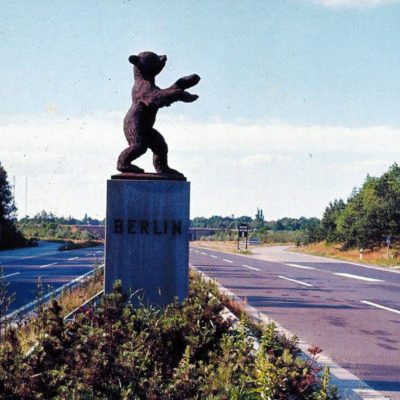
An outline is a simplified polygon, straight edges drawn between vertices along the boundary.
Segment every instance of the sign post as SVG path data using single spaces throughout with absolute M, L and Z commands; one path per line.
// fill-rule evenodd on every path
M 245 247 L 247 250 L 248 238 L 248 225 L 244 223 L 243 223 L 238 226 L 238 251 L 240 248 L 240 243 L 241 239 L 245 239 Z
M 391 237 L 388 235 L 386 239 L 387 249 L 387 257 L 389 260 L 390 251 Z

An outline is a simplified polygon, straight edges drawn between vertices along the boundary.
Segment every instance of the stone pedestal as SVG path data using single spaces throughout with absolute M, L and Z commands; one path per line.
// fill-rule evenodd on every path
M 105 263 L 105 293 L 111 293 L 114 280 L 121 279 L 125 293 L 135 293 L 131 300 L 135 305 L 139 304 L 138 297 L 144 297 L 144 304 L 165 305 L 173 301 L 175 296 L 181 301 L 187 296 L 188 288 L 188 243 L 190 183 L 183 181 L 145 180 L 131 180 L 117 175 L 107 182 L 106 248 Z

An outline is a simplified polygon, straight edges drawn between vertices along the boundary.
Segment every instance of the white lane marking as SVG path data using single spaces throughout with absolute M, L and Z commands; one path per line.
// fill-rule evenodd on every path
M 80 257 L 76 256 L 78 257 L 74 257 L 67 259 L 70 261 L 78 259 Z
M 380 305 L 379 304 L 364 300 L 359 301 L 364 304 L 365 304 L 378 308 L 395 313 L 400 314 L 400 310 L 398 310 L 384 306 Z
M 20 274 L 20 272 L 16 272 L 16 273 L 9 274 L 2 277 L 0 277 L 1 278 L 5 279 L 6 278 Z
M 214 255 L 210 255 L 210 257 L 217 259 L 218 259 L 218 257 Z
M 228 259 L 221 259 L 224 261 L 231 263 L 232 263 L 234 262 Z
M 243 264 L 242 266 L 249 269 L 257 271 L 260 271 L 260 269 L 255 267 L 250 266 Z
M 381 394 L 375 390 L 370 388 L 371 389 L 354 389 L 353 391 L 358 394 L 361 399 L 378 400 L 390 400 L 390 398 L 385 395 Z
M 345 273 L 334 273 L 334 275 L 345 277 L 349 278 L 356 279 L 369 282 L 384 282 L 384 280 L 372 278 L 356 275 Z
M 341 367 L 332 360 L 323 354 L 320 354 L 318 358 L 319 365 L 323 366 L 328 365 L 330 369 L 332 378 L 332 383 L 339 388 L 339 392 L 342 397 L 353 392 L 358 393 L 362 391 L 368 392 L 364 398 L 370 400 L 391 400 L 387 397 L 382 395 L 382 393 L 371 389 L 365 382 L 361 381 L 358 377 Z M 278 322 L 274 321 L 271 317 L 246 303 L 244 307 L 247 312 L 255 318 L 260 319 L 267 325 L 274 322 L 277 331 L 281 335 L 291 338 L 295 335 L 288 330 L 282 327 Z M 205 280 L 216 283 L 220 292 L 232 298 L 236 298 L 236 294 L 224 287 L 217 281 L 209 277 L 203 272 L 197 270 Z M 307 354 L 309 349 L 314 346 L 301 340 L 298 343 L 298 347 L 302 350 L 304 354 Z M 359 399 L 359 396 L 356 397 L 352 396 L 350 398 Z M 361 386 L 366 389 L 360 389 Z
M 296 268 L 305 269 L 312 270 L 316 269 L 313 267 L 300 265 L 296 264 L 292 264 L 288 263 L 286 264 L 284 264 L 284 265 Z
M 40 268 L 45 268 L 50 266 L 58 264 L 56 263 L 58 262 L 53 262 L 55 263 L 52 263 L 40 266 Z
M 203 252 L 200 253 L 203 255 L 207 255 L 207 253 Z
M 304 282 L 300 281 L 290 278 L 283 276 L 279 276 L 279 278 L 293 282 L 309 287 L 311 287 L 314 285 Z

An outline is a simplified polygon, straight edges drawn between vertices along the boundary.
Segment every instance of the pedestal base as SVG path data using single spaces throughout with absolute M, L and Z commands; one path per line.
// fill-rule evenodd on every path
M 131 300 L 136 306 L 140 303 L 139 298 L 143 298 L 145 304 L 164 305 L 171 303 L 176 296 L 181 302 L 188 294 L 188 246 L 190 182 L 181 181 L 156 181 L 113 179 L 107 183 L 106 249 L 105 278 L 105 292 L 110 293 L 115 280 L 121 280 L 125 293 L 135 293 Z

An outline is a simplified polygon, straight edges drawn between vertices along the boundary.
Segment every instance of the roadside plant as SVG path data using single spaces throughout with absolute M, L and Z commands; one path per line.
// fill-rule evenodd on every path
M 288 399 L 336 400 L 329 390 L 329 370 L 319 379 L 315 358 L 319 351 L 313 349 L 315 357 L 308 361 L 300 358 L 294 341 L 287 340 L 276 335 L 273 324 L 262 332 L 260 352 L 256 352 L 249 338 L 247 316 L 242 312 L 239 326 L 233 330 L 230 322 L 221 317 L 222 304 L 215 285 L 203 281 L 197 276 L 191 276 L 189 297 L 181 304 L 177 300 L 163 308 L 145 307 L 133 308 L 119 281 L 115 282 L 112 294 L 105 295 L 98 307 L 82 310 L 72 322 L 65 322 L 62 316 L 63 311 L 58 299 L 52 299 L 48 307 L 41 309 L 41 317 L 36 327 L 36 345 L 29 355 L 25 354 L 14 330 L 8 329 L 5 340 L 0 346 L 0 392 L 4 398 L 11 399 L 219 399 Z
M 10 319 L 7 317 L 11 303 L 15 300 L 15 293 L 9 294 L 8 289 L 9 283 L 5 281 L 4 275 L 4 271 L 5 270 L 1 269 L 0 276 L 0 343 L 2 342 L 3 336 L 7 329 L 10 322 Z

